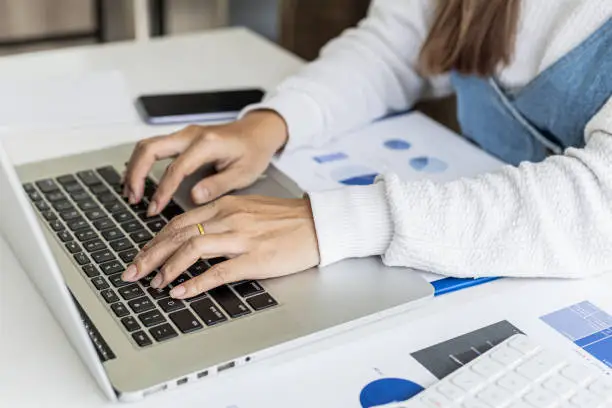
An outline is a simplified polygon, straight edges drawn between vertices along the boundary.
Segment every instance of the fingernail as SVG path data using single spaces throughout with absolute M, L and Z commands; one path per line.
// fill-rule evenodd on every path
M 132 204 L 136 204 L 136 197 L 134 193 L 132 192 L 129 193 L 129 197 L 128 199 L 131 205 Z
M 186 292 L 186 289 L 182 286 L 177 286 L 170 291 L 170 296 L 174 298 L 179 298 L 183 296 Z
M 155 201 L 151 201 L 151 202 L 148 207 L 147 211 L 147 215 L 150 217 L 156 215 L 157 213 L 157 205 Z
M 208 189 L 204 187 L 200 188 L 197 188 L 194 192 L 194 197 L 196 201 L 197 202 L 204 202 L 208 200 L 210 196 L 210 193 Z
M 157 274 L 151 282 L 151 287 L 158 289 L 161 285 L 163 280 L 160 274 Z
M 122 276 L 122 280 L 125 281 L 133 281 L 137 274 L 137 270 L 136 265 L 132 264 L 125 270 Z

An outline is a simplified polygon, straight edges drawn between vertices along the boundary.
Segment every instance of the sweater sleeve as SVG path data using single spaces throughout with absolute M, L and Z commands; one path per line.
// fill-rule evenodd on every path
M 580 277 L 612 271 L 612 97 L 585 128 L 586 147 L 582 149 L 569 148 L 564 155 L 551 157 L 540 163 L 525 163 L 517 167 L 508 166 L 495 173 L 439 184 L 428 181 L 404 182 L 392 174 L 373 186 L 310 194 L 323 265 L 348 257 L 382 255 L 385 263 L 394 266 L 407 266 L 458 277 L 499 276 L 560 277 Z M 331 237 L 342 237 L 339 243 Z
M 267 95 L 264 102 L 247 107 L 242 114 L 258 109 L 272 109 L 283 117 L 288 127 L 289 139 L 284 151 L 289 151 L 302 146 L 319 146 L 327 142 L 331 137 L 366 124 L 393 112 L 406 111 L 422 96 L 439 96 L 453 92 L 447 75 L 426 80 L 417 73 L 416 66 L 421 46 L 428 32 L 433 16 L 433 3 L 429 0 L 374 0 L 367 16 L 356 28 L 350 29 L 324 47 L 319 58 L 285 81 Z

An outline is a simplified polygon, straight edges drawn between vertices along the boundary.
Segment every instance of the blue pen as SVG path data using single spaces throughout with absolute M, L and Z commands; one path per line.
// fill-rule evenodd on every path
M 434 288 L 434 296 L 438 296 L 460 290 L 485 283 L 495 280 L 500 279 L 499 277 L 471 278 L 459 278 L 449 277 L 430 282 Z

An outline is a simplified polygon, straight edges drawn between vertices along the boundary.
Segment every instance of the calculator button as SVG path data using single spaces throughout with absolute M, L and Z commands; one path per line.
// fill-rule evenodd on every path
M 475 398 L 470 398 L 466 400 L 465 400 L 461 406 L 461 408 L 493 408 L 492 406 L 485 403 Z
M 525 378 L 519 375 L 512 371 L 508 372 L 498 379 L 497 384 L 501 387 L 516 394 L 521 393 L 530 386 L 530 382 Z
M 597 380 L 588 386 L 589 390 L 612 402 L 612 378 L 602 378 Z
M 465 396 L 465 392 L 458 387 L 454 385 L 447 381 L 439 382 L 436 388 L 437 392 L 444 396 L 451 401 L 455 402 L 459 400 Z
M 508 346 L 524 354 L 528 355 L 537 352 L 540 348 L 540 346 L 530 340 L 527 336 L 523 335 L 517 335 L 508 340 Z
M 592 372 L 587 368 L 581 365 L 577 365 L 572 364 L 564 368 L 559 373 L 566 378 L 579 385 L 583 385 L 589 381 L 592 377 Z
M 545 380 L 542 384 L 543 388 L 551 392 L 556 395 L 566 398 L 573 393 L 575 388 L 576 384 L 561 376 L 557 374 Z
M 513 365 L 523 358 L 523 354 L 505 345 L 503 345 L 494 350 L 490 354 L 490 358 L 496 361 L 506 367 Z
M 516 368 L 517 373 L 518 373 L 533 381 L 537 381 L 549 374 L 554 370 L 559 369 L 563 364 L 562 360 L 547 350 L 544 350 L 531 358 L 527 361 Z
M 490 405 L 495 406 L 503 406 L 510 402 L 513 395 L 501 388 L 495 385 L 489 385 L 477 394 L 477 398 Z
M 423 396 L 420 399 L 423 404 L 428 407 L 439 408 L 437 407 L 443 408 L 451 404 L 451 401 L 442 395 L 437 392 L 433 390 L 428 390 L 428 392 Z
M 606 402 L 594 393 L 584 390 L 579 390 L 575 395 L 570 398 L 570 402 L 576 406 L 580 408 L 606 408 Z
M 494 377 L 501 373 L 504 369 L 504 367 L 494 361 L 486 355 L 475 361 L 471 368 L 475 372 L 485 377 Z
M 455 385 L 464 390 L 468 392 L 474 392 L 481 387 L 484 380 L 482 377 L 471 371 L 467 370 L 464 370 L 451 377 L 451 382 Z

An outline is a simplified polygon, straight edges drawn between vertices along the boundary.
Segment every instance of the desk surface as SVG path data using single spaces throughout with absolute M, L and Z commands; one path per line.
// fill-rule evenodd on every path
M 301 60 L 243 29 L 230 29 L 195 35 L 166 38 L 146 43 L 129 43 L 87 47 L 0 58 L 0 75 L 21 78 L 32 76 L 83 73 L 99 70 L 118 69 L 125 74 L 131 94 L 247 86 L 270 87 L 300 67 Z M 0 236 L 0 406 L 99 407 L 109 405 L 24 273 L 4 240 Z M 299 383 L 304 372 L 287 370 L 294 362 L 319 352 L 358 343 L 379 333 L 393 331 L 397 326 L 407 327 L 418 319 L 444 315 L 443 311 L 467 304 L 477 299 L 495 298 L 498 294 L 520 289 L 527 283 L 522 280 L 505 280 L 445 296 L 411 311 L 278 356 L 181 389 L 157 395 L 133 406 L 144 407 L 193 406 L 230 407 L 230 395 L 253 396 L 253 401 L 258 400 L 262 394 L 282 392 L 282 384 L 266 384 L 261 378 L 279 379 Z M 83 130 L 51 135 L 31 133 L 7 138 L 6 143 L 10 155 L 18 163 L 107 146 L 159 132 L 163 129 L 140 125 L 125 128 L 92 130 L 83 135 Z M 449 326 L 439 317 L 435 331 L 443 337 Z M 611 276 L 592 281 L 592 287 L 612 284 Z M 568 283 L 557 282 L 549 284 L 567 288 Z

